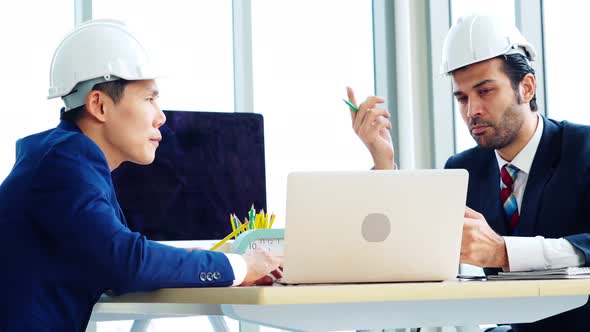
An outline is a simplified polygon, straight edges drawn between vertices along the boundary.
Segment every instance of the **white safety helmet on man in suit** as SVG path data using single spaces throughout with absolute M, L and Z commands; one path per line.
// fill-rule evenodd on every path
M 63 39 L 54 53 L 50 69 L 50 85 L 48 95 L 48 99 L 60 97 L 65 101 L 65 112 L 85 104 L 86 96 L 96 84 L 119 79 L 134 80 L 154 79 L 161 76 L 153 67 L 145 50 L 139 42 L 128 30 L 122 22 L 111 20 L 93 20 L 84 23 L 77 27 Z
M 536 57 L 535 51 L 532 45 L 527 41 L 514 24 L 499 17 L 482 15 L 468 15 L 460 18 L 450 29 L 444 42 L 442 60 L 440 71 L 441 74 L 449 74 L 455 70 L 466 66 L 502 55 L 519 53 L 526 57 L 529 61 L 534 61 Z

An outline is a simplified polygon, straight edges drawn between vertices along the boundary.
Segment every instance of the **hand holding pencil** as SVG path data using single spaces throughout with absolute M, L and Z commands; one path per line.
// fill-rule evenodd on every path
M 384 98 L 373 96 L 368 97 L 364 102 L 358 105 L 352 88 L 346 87 L 347 93 L 348 101 L 344 100 L 349 107 L 352 120 L 352 125 L 355 132 L 368 149 L 373 158 L 375 169 L 392 169 L 396 168 L 394 160 L 394 151 L 393 144 L 390 132 L 392 128 L 389 112 L 385 109 L 377 106 L 385 102 Z

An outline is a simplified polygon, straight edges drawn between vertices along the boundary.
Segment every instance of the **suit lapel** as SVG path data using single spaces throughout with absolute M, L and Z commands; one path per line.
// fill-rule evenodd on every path
M 527 236 L 535 235 L 538 214 L 542 203 L 542 194 L 547 183 L 553 175 L 555 168 L 556 162 L 560 157 L 560 149 L 559 130 L 558 126 L 543 117 L 544 125 L 543 133 L 533 161 L 523 197 L 519 221 L 514 235 Z

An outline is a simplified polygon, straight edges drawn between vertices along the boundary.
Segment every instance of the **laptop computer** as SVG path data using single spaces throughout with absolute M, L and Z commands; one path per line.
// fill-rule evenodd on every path
M 467 170 L 401 170 L 397 171 L 318 172 L 291 173 L 288 178 L 284 257 L 284 272 L 280 282 L 285 284 L 426 281 L 437 281 L 455 278 L 458 271 L 463 220 L 468 180 Z

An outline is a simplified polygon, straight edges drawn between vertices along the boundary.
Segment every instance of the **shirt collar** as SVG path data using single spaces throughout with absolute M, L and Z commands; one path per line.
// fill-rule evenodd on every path
M 543 118 L 538 112 L 537 114 L 538 118 L 537 122 L 537 126 L 535 132 L 533 136 L 527 144 L 515 157 L 511 162 L 504 160 L 499 154 L 497 150 L 494 149 L 497 160 L 499 169 L 501 169 L 504 165 L 509 163 L 517 167 L 521 171 L 527 174 L 529 173 L 539 144 L 542 136 L 544 124 L 543 122 Z

